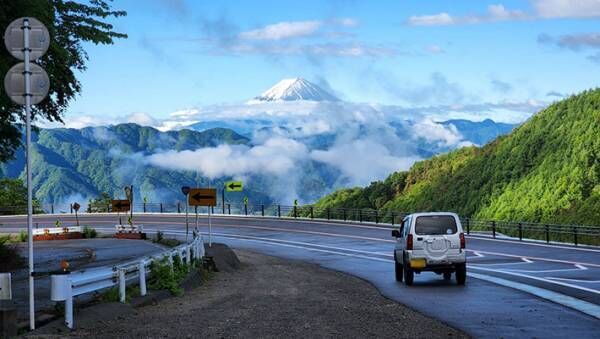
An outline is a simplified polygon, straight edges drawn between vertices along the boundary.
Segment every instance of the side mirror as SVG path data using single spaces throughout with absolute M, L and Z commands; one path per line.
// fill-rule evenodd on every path
M 392 230 L 392 237 L 398 238 L 401 237 L 400 232 L 399 230 Z

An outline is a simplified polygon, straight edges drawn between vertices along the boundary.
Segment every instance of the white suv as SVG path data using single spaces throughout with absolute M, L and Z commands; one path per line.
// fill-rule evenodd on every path
M 466 278 L 466 263 L 465 238 L 458 214 L 445 212 L 433 212 L 431 213 L 417 213 L 409 215 L 404 218 L 399 230 L 392 230 L 392 236 L 397 238 L 394 252 L 396 281 L 404 280 L 406 285 L 411 286 L 414 280 L 414 272 L 419 273 L 423 271 L 432 271 L 443 276 L 445 280 L 450 280 L 452 272 L 456 272 L 456 280 L 459 285 L 464 285 Z

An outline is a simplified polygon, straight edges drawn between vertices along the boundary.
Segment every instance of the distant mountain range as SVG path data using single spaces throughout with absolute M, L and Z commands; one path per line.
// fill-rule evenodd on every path
M 245 181 L 245 193 L 230 195 L 236 202 L 247 196 L 254 202 L 278 202 L 287 203 L 298 197 L 302 202 L 311 202 L 334 190 L 381 177 L 383 168 L 392 169 L 467 145 L 482 145 L 511 130 L 516 126 L 487 120 L 476 122 L 465 120 L 449 120 L 442 122 L 411 120 L 383 121 L 372 108 L 367 107 L 364 116 L 358 115 L 342 102 L 319 87 L 301 78 L 283 80 L 256 98 L 248 107 L 270 110 L 268 114 L 260 116 L 245 116 L 201 121 L 181 130 L 162 132 L 154 128 L 128 124 L 78 129 L 41 129 L 33 137 L 34 142 L 32 155 L 34 194 L 41 202 L 69 203 L 75 200 L 83 201 L 105 192 L 114 197 L 122 196 L 123 186 L 133 184 L 137 199 L 145 197 L 151 201 L 182 201 L 180 187 L 184 185 L 220 186 L 224 181 L 235 177 Z M 15 160 L 0 165 L 0 175 L 23 178 L 25 162 L 23 152 L 19 152 Z M 147 160 L 156 154 L 174 157 L 159 164 Z M 219 175 L 211 182 L 200 170 L 213 170 L 217 167 Z M 177 170 L 179 162 L 190 162 L 191 157 L 199 163 Z M 291 110 L 307 107 L 316 111 L 283 113 L 279 109 Z M 244 147 L 218 148 L 223 145 L 236 145 Z M 282 166 L 291 169 L 281 174 Z

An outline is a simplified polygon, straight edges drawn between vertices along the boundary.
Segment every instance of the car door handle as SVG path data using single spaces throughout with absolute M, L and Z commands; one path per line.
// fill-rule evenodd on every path
M 424 239 L 422 237 L 418 237 L 417 240 L 417 241 L 421 241 Z

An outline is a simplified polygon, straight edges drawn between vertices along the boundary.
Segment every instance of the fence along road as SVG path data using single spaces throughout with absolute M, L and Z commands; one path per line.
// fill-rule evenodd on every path
M 417 276 L 413 287 L 406 287 L 394 281 L 392 251 L 394 239 L 390 237 L 391 225 L 347 224 L 317 220 L 235 216 L 218 216 L 213 219 L 213 235 L 216 240 L 238 248 L 248 249 L 282 257 L 307 261 L 355 275 L 370 281 L 387 297 L 408 305 L 426 314 L 440 319 L 477 337 L 526 336 L 553 337 L 571 335 L 594 337 L 600 324 L 600 249 L 594 247 L 559 245 L 495 238 L 484 235 L 472 235 L 467 238 L 469 270 L 470 277 L 465 287 L 443 281 L 438 275 L 425 272 Z M 160 230 L 168 234 L 185 236 L 185 217 L 180 214 L 134 214 L 135 222 L 143 225 L 147 232 Z M 113 232 L 117 214 L 81 214 L 79 223 L 96 227 L 101 231 Z M 53 225 L 58 217 L 65 226 L 76 223 L 74 216 L 62 214 L 58 215 L 36 215 L 34 222 L 42 226 Z M 3 232 L 17 231 L 24 226 L 24 216 L 0 217 Z M 207 217 L 202 216 L 200 222 L 202 232 L 207 232 Z

